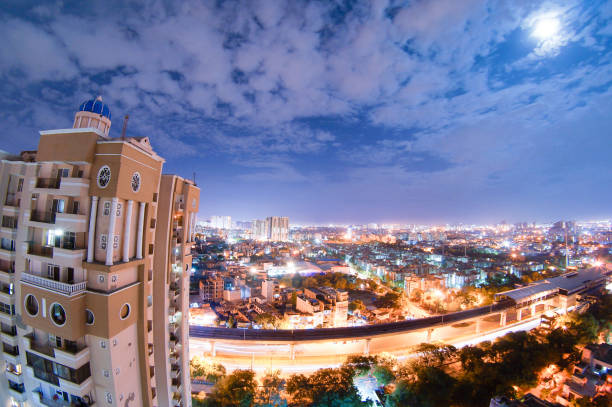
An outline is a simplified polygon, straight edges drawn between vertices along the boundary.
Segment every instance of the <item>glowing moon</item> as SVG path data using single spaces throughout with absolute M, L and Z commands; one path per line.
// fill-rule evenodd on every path
M 557 35 L 560 29 L 560 23 L 558 19 L 554 18 L 543 18 L 536 21 L 534 29 L 532 35 L 543 40 L 552 38 Z

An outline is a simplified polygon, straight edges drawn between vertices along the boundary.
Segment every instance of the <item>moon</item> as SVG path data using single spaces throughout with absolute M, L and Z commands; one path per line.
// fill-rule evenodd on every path
M 549 39 L 555 37 L 559 33 L 560 29 L 560 23 L 558 19 L 551 17 L 543 18 L 536 21 L 535 26 L 532 33 L 533 36 L 543 40 Z

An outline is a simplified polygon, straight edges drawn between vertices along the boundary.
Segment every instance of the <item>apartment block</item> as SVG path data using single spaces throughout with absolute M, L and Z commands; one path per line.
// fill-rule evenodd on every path
M 0 162 L 0 203 L 2 204 L 1 248 L 0 248 L 0 335 L 5 379 L 0 378 L 0 406 L 60 406 L 61 405 L 164 406 L 168 385 L 173 392 L 174 405 L 190 405 L 190 397 L 174 397 L 185 388 L 172 388 L 172 370 L 156 369 L 155 348 L 171 349 L 172 337 L 153 329 L 162 324 L 169 329 L 171 289 L 164 297 L 168 301 L 162 304 L 154 292 L 158 285 L 170 282 L 171 264 L 153 259 L 176 242 L 171 239 L 173 229 L 164 229 L 161 239 L 157 234 L 157 219 L 173 218 L 165 202 L 169 192 L 163 189 L 165 177 L 161 176 L 164 160 L 154 152 L 147 137 L 120 139 L 108 137 L 111 122 L 110 110 L 100 98 L 84 102 L 76 113 L 72 129 L 41 131 L 37 151 L 23 152 L 21 156 L 4 156 Z M 192 236 L 200 191 L 191 184 L 185 198 L 195 197 L 183 220 L 181 255 L 187 252 Z M 165 320 L 153 317 L 158 307 L 166 307 L 168 316 Z M 181 276 L 189 276 L 182 263 L 190 263 L 189 255 L 180 256 Z M 173 300 L 184 307 L 188 290 L 178 291 L 184 294 L 185 300 Z M 177 336 L 185 341 L 186 333 Z M 185 343 L 177 340 L 176 347 Z

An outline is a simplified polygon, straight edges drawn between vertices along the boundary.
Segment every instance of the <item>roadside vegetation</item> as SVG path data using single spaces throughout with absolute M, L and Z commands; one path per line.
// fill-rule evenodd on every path
M 283 379 L 278 371 L 268 372 L 261 380 L 257 380 L 252 371 L 238 370 L 228 375 L 216 376 L 222 370 L 211 364 L 201 369 L 200 362 L 192 363 L 192 374 L 198 373 L 202 376 L 214 375 L 217 379 L 214 393 L 203 399 L 194 398 L 193 407 L 226 407 L 233 406 L 256 407 L 288 406 L 303 407 L 312 406 L 347 407 L 368 405 L 361 397 L 360 386 L 366 379 L 376 383 L 377 395 L 385 407 L 409 406 L 428 407 L 448 406 L 461 407 L 488 406 L 491 398 L 497 395 L 517 397 L 537 385 L 541 373 L 553 364 L 560 370 L 570 370 L 580 359 L 580 346 L 600 340 L 609 340 L 612 327 L 612 295 L 605 295 L 584 314 L 572 314 L 560 320 L 555 329 L 510 333 L 492 342 L 487 341 L 459 349 L 443 344 L 422 344 L 414 349 L 414 357 L 401 362 L 390 356 L 351 356 L 341 367 L 321 369 L 310 375 L 296 374 Z M 577 406 L 609 406 L 612 400 L 601 398 L 590 401 L 575 402 Z

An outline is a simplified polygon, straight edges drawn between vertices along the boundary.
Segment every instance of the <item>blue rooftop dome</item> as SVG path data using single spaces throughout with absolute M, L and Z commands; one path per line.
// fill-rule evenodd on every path
M 99 96 L 95 99 L 92 99 L 84 102 L 79 106 L 79 111 L 85 111 L 94 113 L 99 114 L 111 120 L 111 115 L 109 107 L 103 102 L 101 96 Z

